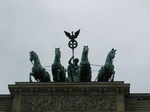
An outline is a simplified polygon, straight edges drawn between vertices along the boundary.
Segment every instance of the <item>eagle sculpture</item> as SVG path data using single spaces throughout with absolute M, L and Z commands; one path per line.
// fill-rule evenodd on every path
M 79 36 L 80 30 L 80 29 L 74 33 L 73 34 L 73 30 L 71 33 L 64 31 L 65 35 L 68 37 L 70 38 L 68 39 L 75 40 L 73 39 L 77 38 L 78 34 Z

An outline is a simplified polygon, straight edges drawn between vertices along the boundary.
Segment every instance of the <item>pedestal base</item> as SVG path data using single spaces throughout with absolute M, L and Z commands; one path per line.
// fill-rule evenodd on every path
M 9 87 L 10 93 L 14 96 L 13 105 L 13 109 L 12 107 L 13 112 L 78 112 L 76 111 L 83 112 L 125 112 L 125 108 L 124 99 L 125 96 L 129 95 L 129 89 L 130 85 L 128 84 L 124 84 L 124 82 L 86 82 L 56 83 L 53 82 L 49 83 L 38 83 L 18 82 L 14 85 L 9 85 Z

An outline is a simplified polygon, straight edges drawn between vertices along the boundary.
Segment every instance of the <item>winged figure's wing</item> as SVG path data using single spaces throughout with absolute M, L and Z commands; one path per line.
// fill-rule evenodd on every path
M 80 30 L 79 28 L 79 30 L 75 32 L 75 38 L 77 38 L 78 34 L 79 36 Z
M 69 37 L 69 40 L 71 36 L 70 33 L 69 33 L 65 31 L 64 32 L 67 37 Z

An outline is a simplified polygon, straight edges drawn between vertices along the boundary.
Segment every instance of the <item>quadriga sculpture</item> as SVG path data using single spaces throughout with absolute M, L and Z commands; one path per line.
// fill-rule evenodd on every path
M 97 78 L 97 82 L 101 82 L 99 81 L 103 82 L 106 82 L 110 80 L 110 81 L 114 81 L 114 77 L 115 73 L 114 69 L 113 60 L 115 58 L 116 50 L 114 48 L 108 53 L 105 63 L 105 65 L 101 67 L 101 69 L 99 71 Z
M 54 61 L 52 65 L 52 69 L 53 81 L 56 82 L 65 82 L 66 78 L 66 73 L 65 69 L 61 64 L 60 57 L 61 59 L 61 53 L 60 48 L 55 48 L 55 57 Z
M 89 50 L 88 46 L 84 46 L 83 49 L 82 56 L 80 64 L 80 81 L 83 82 L 87 82 L 91 81 L 91 76 L 92 78 L 91 74 L 91 70 L 90 63 L 88 59 L 88 54 Z
M 41 82 L 50 82 L 51 80 L 50 81 L 50 77 L 49 73 L 44 69 L 46 68 L 43 68 L 40 62 L 38 55 L 33 51 L 31 51 L 30 54 L 30 60 L 32 64 L 33 64 L 32 71 L 30 74 L 29 78 L 30 82 L 32 82 L 31 77 L 32 75 L 34 77 L 36 81 Z M 32 63 L 33 60 L 35 62 Z

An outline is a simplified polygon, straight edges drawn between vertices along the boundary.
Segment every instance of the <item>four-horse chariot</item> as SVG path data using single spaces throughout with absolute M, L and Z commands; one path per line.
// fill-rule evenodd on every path
M 70 41 L 69 41 L 68 45 L 72 50 L 72 56 L 68 63 L 69 63 L 68 67 L 66 70 L 64 66 L 62 66 L 60 58 L 61 58 L 61 53 L 60 48 L 55 48 L 55 56 L 54 61 L 51 67 L 51 69 L 54 83 L 55 82 L 90 82 L 92 77 L 92 74 L 91 65 L 88 58 L 88 54 L 89 50 L 88 46 L 83 46 L 83 48 L 81 60 L 80 64 L 78 66 L 79 59 L 75 58 L 74 60 L 74 50 L 77 46 L 78 44 L 76 40 L 75 39 L 79 34 L 80 30 L 76 31 L 74 36 L 73 31 L 72 34 L 71 34 L 65 31 L 66 36 L 69 37 Z M 105 63 L 98 72 L 98 74 L 95 80 L 95 81 L 99 82 L 103 82 L 114 81 L 114 76 L 115 74 L 113 62 L 113 61 L 115 57 L 116 51 L 114 48 L 108 53 Z M 30 62 L 35 61 L 31 64 L 33 64 L 32 71 L 29 75 L 29 79 L 31 83 L 32 82 L 31 77 L 32 76 L 34 77 L 36 81 L 41 82 L 50 82 L 51 80 L 49 73 L 46 70 L 41 64 L 38 55 L 33 51 L 31 51 L 30 54 Z M 68 77 L 66 77 L 66 72 L 68 73 Z M 73 63 L 72 61 L 73 59 Z

